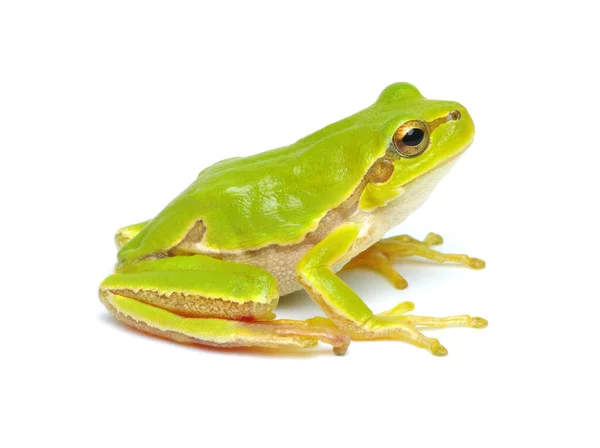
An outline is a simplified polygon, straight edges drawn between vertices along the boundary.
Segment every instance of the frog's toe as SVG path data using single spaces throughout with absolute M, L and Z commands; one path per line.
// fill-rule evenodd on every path
M 448 351 L 439 341 L 439 340 L 435 338 L 431 340 L 430 350 L 434 356 L 443 357 L 448 355 Z
M 479 317 L 472 317 L 471 320 L 470 325 L 472 328 L 481 329 L 485 328 L 488 326 L 488 322 L 486 319 Z
M 450 326 L 461 327 L 466 327 L 478 329 L 482 329 L 487 327 L 488 323 L 486 319 L 479 317 L 472 317 L 468 315 L 460 315 L 445 317 L 415 316 L 414 315 L 404 315 L 399 317 L 400 320 L 406 324 L 417 327 L 446 328 Z
M 480 270 L 485 268 L 487 263 L 483 260 L 478 258 L 470 258 L 469 268 L 470 267 L 476 270 Z
M 381 316 L 387 316 L 392 317 L 401 315 L 414 310 L 415 306 L 413 302 L 405 301 L 397 305 L 393 308 L 385 312 L 378 314 Z
M 438 234 L 431 232 L 430 231 L 424 240 L 423 243 L 428 246 L 439 245 L 443 244 L 444 241 L 442 236 Z M 413 240 L 418 242 L 418 240 Z
M 381 250 L 375 245 L 363 252 L 346 264 L 344 270 L 354 269 L 352 268 L 362 267 L 377 272 L 386 278 L 395 288 L 400 290 L 408 288 L 408 282 L 403 276 L 396 271 L 393 265 L 393 260 L 390 259 L 385 252 Z

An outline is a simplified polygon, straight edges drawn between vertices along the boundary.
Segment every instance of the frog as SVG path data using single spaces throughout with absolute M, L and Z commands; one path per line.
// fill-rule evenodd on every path
M 476 270 L 485 268 L 485 261 L 463 254 L 447 254 L 432 248 L 444 241 L 439 235 L 430 232 L 422 241 L 408 235 L 384 236 L 420 207 L 474 140 L 474 123 L 465 106 L 453 101 L 426 99 L 414 85 L 402 82 L 386 87 L 371 106 L 323 128 L 289 145 L 250 156 L 225 159 L 201 171 L 195 180 L 152 219 L 118 229 L 115 238 L 118 251 L 115 269 L 99 286 L 100 301 L 116 319 L 140 331 L 181 343 L 226 348 L 240 347 L 284 351 L 310 348 L 320 343 L 329 344 L 337 356 L 346 353 L 351 340 L 395 340 L 407 342 L 442 357 L 449 353 L 438 339 L 424 335 L 423 329 L 455 326 L 486 328 L 488 320 L 463 314 L 445 317 L 411 315 L 415 304 L 405 300 L 386 312 L 375 313 L 338 273 L 361 267 L 380 273 L 400 290 L 409 284 L 394 266 L 400 258 L 414 256 L 438 262 L 458 263 Z M 274 312 L 281 297 L 303 289 L 325 314 L 304 320 L 278 319 Z

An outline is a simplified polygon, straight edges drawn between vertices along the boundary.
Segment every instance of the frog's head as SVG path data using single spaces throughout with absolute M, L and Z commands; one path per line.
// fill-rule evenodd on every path
M 424 98 L 415 87 L 407 83 L 397 83 L 386 88 L 375 103 L 375 107 L 380 108 L 389 119 L 385 122 L 383 130 L 390 143 L 390 148 L 396 156 L 394 176 L 402 176 L 395 182 L 403 185 L 433 169 L 454 159 L 467 149 L 474 137 L 474 124 L 467 110 L 459 103 L 448 101 L 431 100 Z
M 424 192 L 417 202 L 422 202 L 459 156 L 468 148 L 474 137 L 474 124 L 467 110 L 457 102 L 425 99 L 415 87 L 407 83 L 397 83 L 389 86 L 383 91 L 374 105 L 369 108 L 369 114 L 377 124 L 378 132 L 387 147 L 387 155 L 373 166 L 370 174 L 372 184 L 361 200 L 362 206 L 368 208 L 379 207 L 395 196 L 394 191 L 418 185 L 418 189 Z

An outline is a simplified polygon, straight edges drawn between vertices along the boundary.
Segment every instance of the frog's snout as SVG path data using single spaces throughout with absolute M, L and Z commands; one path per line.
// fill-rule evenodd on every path
M 447 115 L 440 117 L 426 123 L 428 127 L 430 133 L 440 125 L 454 121 L 459 121 L 462 117 L 462 113 L 458 110 L 451 110 Z

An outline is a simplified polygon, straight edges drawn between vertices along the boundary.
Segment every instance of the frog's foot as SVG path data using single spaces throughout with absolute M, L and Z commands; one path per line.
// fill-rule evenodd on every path
M 487 327 L 488 323 L 486 319 L 464 315 L 444 317 L 437 317 L 405 315 L 405 313 L 414 310 L 414 305 L 410 302 L 403 302 L 387 312 L 377 314 L 358 326 L 348 329 L 353 339 L 362 340 L 383 339 L 402 340 L 427 349 L 436 356 L 446 356 L 449 351 L 435 338 L 429 338 L 419 331 L 417 327 L 444 328 L 450 326 L 459 326 L 479 329 Z
M 442 236 L 430 232 L 422 242 L 407 235 L 401 235 L 384 239 L 380 241 L 351 260 L 343 269 L 349 269 L 360 267 L 367 268 L 378 272 L 388 279 L 397 289 L 405 289 L 408 285 L 406 279 L 395 270 L 393 266 L 394 262 L 400 257 L 418 256 L 441 263 L 450 262 L 461 264 L 477 270 L 485 268 L 485 264 L 483 260 L 462 254 L 445 254 L 430 248 L 433 246 L 443 244 Z

